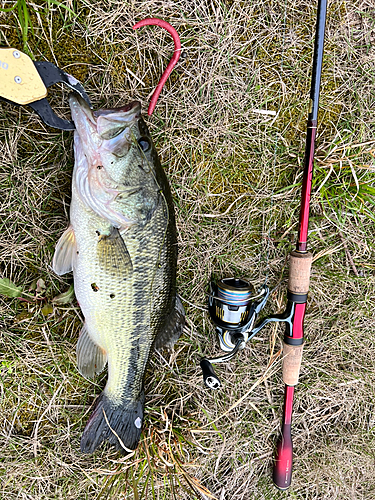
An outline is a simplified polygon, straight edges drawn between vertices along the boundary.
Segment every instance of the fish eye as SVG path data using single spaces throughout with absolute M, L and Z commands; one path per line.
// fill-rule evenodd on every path
M 145 152 L 149 150 L 151 145 L 148 139 L 144 137 L 141 137 L 138 141 L 138 143 L 143 152 Z

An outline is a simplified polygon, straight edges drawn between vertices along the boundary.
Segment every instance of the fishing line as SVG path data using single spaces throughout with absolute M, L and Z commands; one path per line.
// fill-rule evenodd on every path
M 271 220 L 274 204 L 275 185 L 276 169 L 276 162 L 278 147 L 279 135 L 276 131 L 276 136 L 274 148 L 273 160 L 273 164 L 272 168 L 273 172 L 273 180 L 271 196 L 270 205 L 270 220 L 268 234 L 267 238 L 266 257 L 266 267 L 265 280 L 264 284 L 267 286 L 270 272 L 270 252 L 271 230 L 272 225 Z M 284 9 L 283 29 L 282 46 L 281 62 L 280 66 L 281 68 L 280 79 L 279 102 L 279 111 L 273 122 L 274 124 L 281 111 L 282 99 L 282 92 L 283 86 L 282 77 L 284 57 L 285 51 L 286 29 L 287 4 L 287 0 L 285 0 Z
M 269 213 L 271 220 L 274 206 L 276 167 L 279 139 L 279 134 L 271 131 L 272 135 L 275 135 L 272 164 L 272 170 L 266 166 L 266 171 L 270 173 L 272 186 L 269 210 L 265 210 L 266 200 L 263 204 L 264 209 L 261 239 L 262 248 L 260 259 L 266 260 L 266 267 L 263 285 L 257 290 L 251 283 L 244 279 L 235 277 L 224 278 L 217 281 L 211 280 L 208 301 L 208 311 L 219 339 L 220 347 L 226 354 L 212 359 L 202 358 L 200 364 L 205 385 L 211 389 L 217 389 L 222 385 L 215 373 L 211 363 L 224 363 L 230 360 L 269 322 L 285 322 L 290 323 L 290 317 L 291 311 L 287 310 L 286 314 L 269 316 L 257 324 L 257 317 L 265 306 L 270 293 L 268 283 L 270 272 L 271 234 L 274 225 L 270 222 L 267 234 L 267 244 L 265 249 L 262 241 L 266 232 L 265 213 Z M 287 0 L 284 2 L 284 12 L 279 18 L 283 26 L 281 61 L 281 67 L 283 67 L 285 52 L 287 5 Z M 279 112 L 271 123 L 274 124 L 281 111 L 283 86 L 282 78 L 280 75 L 280 87 L 278 97 Z

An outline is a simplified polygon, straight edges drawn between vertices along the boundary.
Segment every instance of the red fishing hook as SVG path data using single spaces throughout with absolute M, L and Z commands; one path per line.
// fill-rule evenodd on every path
M 179 59 L 181 52 L 181 44 L 179 36 L 176 30 L 167 22 L 163 20 L 156 18 L 147 18 L 137 23 L 133 26 L 133 30 L 147 25 L 156 25 L 161 27 L 167 30 L 171 35 L 173 39 L 175 47 L 174 53 L 155 90 L 152 96 L 149 106 L 148 111 L 149 117 L 153 112 L 155 108 L 158 98 L 165 83 Z

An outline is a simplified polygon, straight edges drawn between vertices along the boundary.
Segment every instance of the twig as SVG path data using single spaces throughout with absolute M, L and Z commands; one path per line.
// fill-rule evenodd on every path
M 60 385 L 53 395 L 47 407 L 43 412 L 36 424 L 35 427 L 32 439 L 33 445 L 33 449 L 34 457 L 38 456 L 37 455 L 38 444 L 38 432 L 40 424 L 42 420 L 46 414 L 52 407 L 52 405 L 54 401 L 58 395 L 65 384 L 65 379 Z
M 129 458 L 135 454 L 135 450 L 132 450 L 126 447 L 121 439 L 114 429 L 110 425 L 104 409 L 102 407 L 103 414 L 106 422 L 109 428 L 112 432 L 117 438 L 120 444 L 125 451 L 129 453 L 128 457 L 126 458 Z
M 356 277 L 359 277 L 359 274 L 357 270 L 353 260 L 343 236 L 341 232 L 340 230 L 338 233 L 342 243 L 345 250 L 346 255 L 349 262 Z
M 250 194 L 248 193 L 243 193 L 243 194 L 234 200 L 229 206 L 226 210 L 225 212 L 218 214 L 201 214 L 201 216 L 210 218 L 214 218 L 221 217 L 229 212 L 234 205 L 236 203 L 241 199 L 246 196 L 250 196 Z

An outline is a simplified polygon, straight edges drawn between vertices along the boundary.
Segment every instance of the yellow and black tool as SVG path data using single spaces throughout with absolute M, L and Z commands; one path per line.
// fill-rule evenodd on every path
M 91 103 L 82 85 L 75 78 L 48 61 L 33 62 L 30 57 L 18 50 L 13 48 L 0 48 L 0 98 L 13 104 L 20 105 L 27 105 L 36 111 L 46 125 L 63 130 L 75 130 L 74 122 L 63 119 L 56 115 L 52 109 L 47 99 L 47 88 L 57 83 L 62 83 L 81 96 L 91 108 Z

